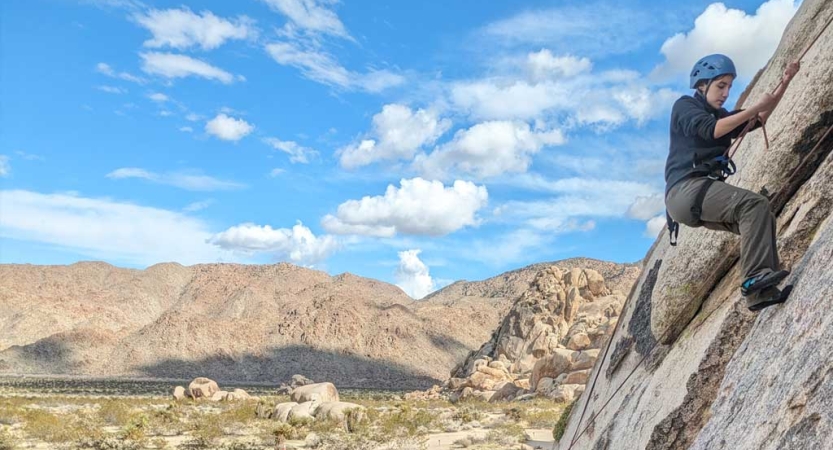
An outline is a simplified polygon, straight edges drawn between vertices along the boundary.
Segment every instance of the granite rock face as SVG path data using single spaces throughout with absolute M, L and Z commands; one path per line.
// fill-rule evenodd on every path
M 833 443 L 833 221 L 829 220 L 833 203 L 833 135 L 820 141 L 833 119 L 833 29 L 826 30 L 801 61 L 802 67 L 767 123 L 770 146 L 767 150 L 760 130 L 747 136 L 734 157 L 740 171 L 728 182 L 759 193 L 763 187 L 772 195 L 770 204 L 777 217 L 779 251 L 785 268 L 792 272 L 785 284 L 795 285 L 788 302 L 757 313 L 749 312 L 739 290 L 738 238 L 731 234 L 683 227 L 678 247 L 669 246 L 667 233 L 663 232 L 644 260 L 643 271 L 626 304 L 608 346 L 604 347 L 588 379 L 587 388 L 575 405 L 558 449 L 589 450 L 622 449 L 829 449 Z M 776 87 L 787 63 L 797 59 L 833 15 L 833 1 L 805 0 L 788 26 L 774 55 L 741 98 L 751 103 Z

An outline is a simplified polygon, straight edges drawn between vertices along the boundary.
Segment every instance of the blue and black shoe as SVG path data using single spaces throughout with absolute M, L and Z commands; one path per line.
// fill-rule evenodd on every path
M 778 285 L 782 281 L 789 275 L 789 272 L 785 270 L 779 270 L 745 280 L 741 286 L 741 292 L 743 296 L 748 296 L 757 292 L 759 292 L 767 288 Z

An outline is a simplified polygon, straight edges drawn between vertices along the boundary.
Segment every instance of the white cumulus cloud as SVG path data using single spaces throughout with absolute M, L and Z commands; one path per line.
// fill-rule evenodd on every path
M 140 54 L 143 61 L 142 70 L 148 74 L 159 75 L 168 78 L 182 78 L 192 76 L 196 76 L 208 79 L 217 80 L 225 84 L 230 84 L 236 79 L 232 74 L 209 64 L 201 60 L 196 59 L 183 55 L 167 53 L 150 52 Z
M 651 218 L 646 224 L 645 236 L 655 238 L 659 235 L 666 226 L 667 224 L 665 215 L 658 215 L 658 216 Z
M 485 186 L 478 186 L 471 182 L 458 180 L 448 187 L 437 181 L 430 181 L 419 178 L 401 179 L 399 188 L 393 185 L 388 186 L 384 195 L 371 197 L 367 196 L 359 200 L 350 200 L 341 204 L 334 215 L 327 215 L 322 220 L 322 225 L 328 232 L 336 234 L 350 234 L 389 237 L 399 233 L 404 234 L 442 236 L 468 226 L 475 226 L 479 224 L 476 213 L 488 203 L 488 193 Z
M 429 272 L 429 268 L 419 257 L 421 249 L 414 249 L 405 251 L 397 252 L 400 260 L 399 265 L 394 275 L 397 287 L 399 287 L 414 299 L 421 299 L 436 289 L 436 285 Z
M 648 220 L 656 216 L 660 212 L 664 211 L 665 207 L 664 198 L 661 194 L 655 194 L 650 196 L 638 196 L 628 209 L 627 213 L 627 217 L 639 220 Z
M 252 132 L 255 127 L 242 119 L 236 119 L 225 114 L 221 113 L 211 120 L 206 123 L 205 130 L 208 133 L 220 139 L 230 141 L 238 141 Z
M 226 250 L 231 250 L 246 253 L 270 253 L 282 260 L 288 260 L 294 263 L 306 265 L 312 265 L 322 262 L 336 251 L 341 246 L 335 237 L 329 235 L 315 236 L 310 229 L 304 226 L 300 222 L 291 229 L 282 228 L 274 230 L 270 225 L 260 226 L 250 223 L 245 223 L 228 229 L 211 237 L 208 242 Z
M 196 47 L 206 50 L 215 49 L 228 40 L 235 39 L 245 39 L 255 33 L 252 27 L 252 20 L 244 16 L 234 20 L 228 20 L 215 16 L 212 12 L 207 11 L 197 14 L 184 7 L 180 9 L 157 10 L 152 9 L 144 13 L 135 15 L 134 20 L 143 27 L 150 31 L 153 37 L 145 41 L 143 45 L 150 48 L 171 47 L 181 50 Z
M 414 160 L 414 167 L 429 178 L 445 178 L 454 171 L 465 173 L 480 178 L 486 178 L 508 173 L 521 173 L 526 171 L 531 164 L 532 156 L 546 146 L 559 145 L 564 143 L 565 139 L 559 130 L 538 131 L 531 128 L 528 123 L 517 121 L 490 121 L 477 124 L 468 129 L 458 131 L 452 140 L 438 147 L 431 154 L 420 153 Z
M 311 148 L 302 146 L 296 142 L 292 141 L 283 141 L 277 138 L 269 137 L 262 140 L 273 148 L 289 155 L 291 163 L 300 163 L 305 164 L 309 163 L 311 159 L 318 156 L 318 152 Z
M 695 20 L 693 28 L 685 33 L 679 33 L 666 40 L 661 47 L 661 52 L 667 60 L 655 68 L 654 74 L 663 77 L 670 77 L 689 72 L 698 58 L 715 53 L 722 53 L 733 59 L 740 76 L 752 78 L 759 69 L 764 67 L 776 48 L 787 25 L 797 10 L 800 2 L 795 0 L 769 0 L 761 5 L 754 14 L 750 15 L 741 10 L 729 8 L 723 3 L 712 3 Z
M 451 121 L 447 119 L 439 119 L 437 112 L 421 109 L 413 111 L 405 105 L 397 104 L 390 104 L 383 106 L 382 111 L 373 116 L 369 140 L 365 139 L 356 144 L 349 145 L 340 151 L 340 164 L 346 168 L 354 168 L 370 164 L 377 161 L 402 159 L 409 160 L 423 146 L 432 144 L 451 127 Z

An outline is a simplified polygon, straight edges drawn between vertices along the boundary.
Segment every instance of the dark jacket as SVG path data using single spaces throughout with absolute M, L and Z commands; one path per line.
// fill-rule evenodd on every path
M 697 164 L 720 156 L 730 147 L 734 138 L 738 137 L 747 124 L 745 122 L 717 140 L 713 137 L 717 120 L 743 111 L 742 109 L 730 112 L 723 108 L 715 109 L 709 105 L 703 95 L 699 91 L 693 96 L 683 96 L 676 101 L 672 108 L 670 126 L 670 147 L 665 169 L 666 193 L 677 183 L 692 176 L 707 176 L 693 169 Z M 758 120 L 752 130 L 761 126 Z

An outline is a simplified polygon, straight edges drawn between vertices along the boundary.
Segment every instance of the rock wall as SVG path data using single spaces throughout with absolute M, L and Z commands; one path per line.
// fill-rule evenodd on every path
M 577 401 L 558 449 L 755 449 L 833 449 L 833 223 L 829 218 L 833 200 L 833 135 L 815 147 L 833 120 L 833 28 L 829 28 L 802 60 L 802 68 L 766 125 L 771 145 L 767 151 L 760 131 L 748 135 L 734 157 L 740 170 L 729 182 L 757 192 L 765 187 L 772 194 L 771 205 L 777 216 L 779 250 L 785 267 L 793 272 L 786 282 L 795 286 L 788 302 L 757 314 L 749 312 L 739 292 L 738 239 L 731 234 L 683 227 L 678 247 L 669 246 L 667 233 L 661 235 L 644 260 L 645 266 L 621 316 L 618 327 L 591 374 L 586 393 Z M 775 88 L 787 63 L 798 58 L 833 15 L 833 1 L 805 0 L 786 30 L 777 51 L 743 96 L 751 103 Z

